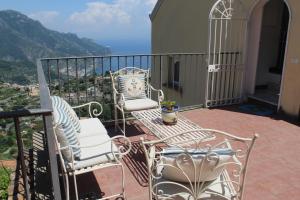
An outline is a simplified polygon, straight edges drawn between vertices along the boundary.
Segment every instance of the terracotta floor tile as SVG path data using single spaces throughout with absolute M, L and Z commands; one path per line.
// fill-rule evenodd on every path
M 260 136 L 254 147 L 249 163 L 244 193 L 244 200 L 268 200 L 299 199 L 300 193 L 300 155 L 300 127 L 281 119 L 277 119 L 277 116 L 259 116 L 240 112 L 237 105 L 232 107 L 212 109 L 202 109 L 187 111 L 181 114 L 198 124 L 202 127 L 222 130 L 243 137 L 250 137 L 259 132 Z M 137 123 L 137 124 L 132 123 L 127 130 L 128 135 L 134 144 L 134 148 L 138 153 L 132 153 L 125 157 L 123 162 L 124 164 L 126 177 L 125 182 L 125 188 L 128 200 L 144 200 L 148 199 L 147 177 L 147 172 L 145 168 L 145 161 L 141 149 L 139 149 L 139 142 L 141 137 L 150 140 L 156 138 L 145 133 L 149 132 L 146 128 Z M 120 176 L 115 168 L 114 169 L 99 170 L 87 176 L 83 175 L 78 179 L 82 187 L 81 192 L 93 190 L 93 188 L 106 194 L 110 192 L 114 192 L 120 188 L 118 180 Z M 85 186 L 88 181 L 96 185 Z

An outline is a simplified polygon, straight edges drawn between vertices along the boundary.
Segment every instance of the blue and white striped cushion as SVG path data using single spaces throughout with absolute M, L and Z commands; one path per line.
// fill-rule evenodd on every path
M 62 128 L 65 136 L 67 140 L 70 145 L 74 145 L 74 147 L 72 147 L 73 154 L 75 158 L 80 158 L 80 155 L 81 151 L 79 147 L 79 141 L 77 137 L 77 132 L 66 110 L 64 103 L 61 100 L 57 99 L 61 97 L 59 97 L 53 96 L 55 97 L 51 97 L 53 108 L 55 113 L 56 112 L 58 114 L 54 115 L 54 122 L 57 124 L 61 125 Z
M 71 106 L 64 100 L 62 100 L 65 104 L 66 110 L 67 108 L 67 113 L 69 114 L 75 128 L 78 133 L 82 132 L 81 131 L 81 127 L 79 119 L 77 115 Z
M 63 99 L 57 96 L 52 96 L 52 101 L 55 103 L 53 104 L 58 106 L 57 107 L 64 110 L 67 116 L 69 116 L 69 117 L 73 123 L 73 125 L 76 131 L 79 133 L 81 132 L 81 127 L 79 119 L 77 116 L 77 115 L 71 106 Z
M 133 75 L 125 75 L 119 76 L 119 80 L 121 92 L 124 94 L 125 100 L 138 99 L 142 99 L 147 98 L 145 90 L 146 90 L 145 77 L 144 75 L 137 75 L 131 74 Z

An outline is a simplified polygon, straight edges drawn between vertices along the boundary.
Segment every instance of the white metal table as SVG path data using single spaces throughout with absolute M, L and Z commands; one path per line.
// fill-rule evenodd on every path
M 161 116 L 161 112 L 160 109 L 151 109 L 149 110 L 135 111 L 131 113 L 135 118 L 151 131 L 152 135 L 153 134 L 160 139 L 164 139 L 175 135 L 184 132 L 191 131 L 187 134 L 186 134 L 184 138 L 179 137 L 175 137 L 170 139 L 173 143 L 184 141 L 188 138 L 185 137 L 206 141 L 214 139 L 215 137 L 207 132 L 201 131 L 201 127 L 187 119 L 181 115 L 179 115 L 178 120 L 176 125 L 165 125 L 162 120 Z

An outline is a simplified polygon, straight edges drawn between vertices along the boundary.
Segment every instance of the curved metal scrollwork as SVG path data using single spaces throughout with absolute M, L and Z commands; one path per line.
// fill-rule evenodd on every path
M 173 145 L 166 142 L 171 138 L 154 141 L 146 142 L 142 140 L 142 143 L 147 160 L 149 176 L 149 193 L 151 198 L 154 197 L 157 199 L 176 199 L 179 197 L 185 199 L 202 199 L 215 197 L 221 197 L 225 199 L 233 199 L 231 198 L 241 199 L 243 191 L 246 169 L 250 152 L 257 137 L 256 135 L 252 138 L 240 138 L 224 132 L 208 129 L 202 129 L 202 132 L 206 131 L 211 134 L 215 134 L 217 138 L 213 141 L 209 141 L 209 143 L 202 141 L 198 141 L 194 138 L 188 138 L 188 131 L 173 137 L 186 138 L 186 142 Z M 186 137 L 181 136 L 186 134 Z
M 74 109 L 81 108 L 87 106 L 88 106 L 88 110 L 90 117 L 98 117 L 102 114 L 103 110 L 103 108 L 101 104 L 97 102 L 92 101 L 92 102 L 87 103 L 79 106 L 71 107 Z M 94 105 L 98 106 L 96 108 L 92 106 Z
M 233 0 L 221 0 L 216 3 L 211 11 L 210 16 L 212 18 L 227 19 L 231 19 L 233 10 L 232 8 Z
M 121 135 L 117 136 L 113 137 L 112 136 L 111 141 L 119 141 L 122 140 L 121 145 L 118 145 L 118 151 L 114 152 L 113 150 L 112 152 L 115 159 L 121 160 L 122 157 L 126 155 L 131 151 L 132 147 L 132 146 L 131 142 L 129 138 Z M 117 142 L 113 142 L 115 143 Z
M 210 19 L 232 19 L 235 14 L 237 13 L 240 15 L 235 17 L 244 17 L 246 16 L 246 12 L 244 7 L 241 1 L 239 0 L 218 0 L 214 5 L 211 10 L 209 15 Z

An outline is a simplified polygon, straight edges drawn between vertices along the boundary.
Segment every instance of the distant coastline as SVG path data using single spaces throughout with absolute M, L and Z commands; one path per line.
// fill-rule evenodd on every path
M 96 41 L 97 43 L 110 48 L 113 55 L 119 55 L 138 54 L 150 54 L 151 52 L 151 41 L 146 39 L 144 40 L 140 39 L 136 40 L 129 40 L 124 39 L 120 40 L 106 40 Z

